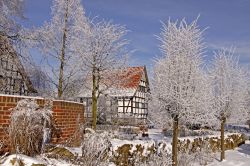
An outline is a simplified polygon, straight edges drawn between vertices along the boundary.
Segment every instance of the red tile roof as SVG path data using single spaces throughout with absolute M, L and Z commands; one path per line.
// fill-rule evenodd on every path
M 142 66 L 138 66 L 140 67 L 129 67 L 122 69 L 119 70 L 106 72 L 106 74 L 102 74 L 102 77 L 100 81 L 100 87 L 101 91 L 104 91 L 101 93 L 110 93 L 110 95 L 120 95 L 126 93 L 127 93 L 128 97 L 129 95 L 133 95 L 138 87 L 139 87 L 140 81 L 146 69 Z M 79 97 L 90 97 L 91 95 L 92 84 L 91 81 L 91 75 L 89 75 L 86 80 L 84 87 L 81 91 L 79 95 Z
M 120 88 L 129 88 L 136 89 L 139 85 L 141 78 L 143 75 L 144 71 L 144 67 L 142 66 L 138 67 L 129 67 L 123 70 L 122 74 L 120 75 L 122 76 L 120 76 L 123 81 L 119 84 Z

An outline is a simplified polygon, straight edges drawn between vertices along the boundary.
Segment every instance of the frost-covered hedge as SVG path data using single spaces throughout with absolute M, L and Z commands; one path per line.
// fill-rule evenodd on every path
M 159 142 L 157 142 L 153 140 L 124 140 L 114 139 L 110 142 L 112 142 L 112 146 L 111 151 L 112 151 L 111 160 L 114 163 L 118 166 L 142 166 L 161 165 L 165 165 L 163 166 L 171 165 L 171 146 L 163 141 Z
M 152 140 L 147 141 L 135 140 L 131 141 L 114 139 L 112 141 L 112 157 L 111 161 L 117 165 L 130 166 L 145 165 L 153 165 L 160 164 L 171 165 L 171 146 L 170 142 L 162 141 L 157 142 Z M 179 140 L 178 147 L 179 153 L 178 155 L 179 161 L 178 165 L 182 166 L 188 164 L 189 161 L 191 163 L 196 162 L 201 165 L 203 165 L 211 161 L 214 152 L 220 151 L 220 138 L 213 136 L 215 137 L 197 138 L 188 138 Z M 241 134 L 231 134 L 226 136 L 225 142 L 225 146 L 227 150 L 236 148 L 237 147 L 245 142 L 245 136 Z M 156 163 L 160 161 L 164 163 Z
M 192 152 L 195 152 L 201 148 L 204 144 L 204 142 L 208 142 L 209 144 L 209 148 L 214 152 L 220 151 L 220 138 L 215 136 L 211 137 L 201 138 L 187 139 L 179 140 L 179 150 L 183 149 L 184 148 L 190 148 Z M 226 150 L 234 149 L 242 144 L 244 144 L 246 139 L 244 134 L 228 134 L 225 138 L 225 146 Z

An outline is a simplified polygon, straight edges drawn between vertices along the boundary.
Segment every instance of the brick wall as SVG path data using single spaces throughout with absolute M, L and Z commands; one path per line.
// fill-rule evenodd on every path
M 57 132 L 56 131 L 57 134 L 52 139 L 54 143 L 61 143 L 65 141 L 72 136 L 78 127 L 78 124 L 84 122 L 84 107 L 82 103 L 79 103 L 68 101 L 53 100 L 53 118 Z M 1 95 L 0 93 L 0 140 L 7 140 L 8 138 L 8 128 L 10 121 L 11 110 L 10 109 L 15 107 L 18 101 L 25 98 L 34 98 L 41 107 L 44 105 L 45 101 L 43 98 L 31 97 L 16 96 L 6 95 Z
M 82 103 L 69 102 L 61 101 L 53 101 L 53 116 L 56 126 L 57 129 L 59 129 L 59 137 L 57 137 L 53 138 L 53 141 L 56 142 L 62 142 L 66 140 L 71 136 L 73 135 L 75 131 L 78 127 L 79 126 L 79 122 L 82 123 L 84 122 L 84 108 Z

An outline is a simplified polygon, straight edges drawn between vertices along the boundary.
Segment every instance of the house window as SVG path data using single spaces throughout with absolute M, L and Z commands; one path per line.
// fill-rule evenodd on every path
M 143 86 L 139 86 L 140 93 L 141 92 L 145 92 L 146 90 L 147 89 Z
M 88 107 L 90 105 L 92 105 L 92 99 L 87 99 L 87 103 Z
M 145 109 L 145 103 L 141 103 L 143 109 L 144 107 Z
M 139 108 L 139 102 L 135 102 L 135 107 L 138 108 Z

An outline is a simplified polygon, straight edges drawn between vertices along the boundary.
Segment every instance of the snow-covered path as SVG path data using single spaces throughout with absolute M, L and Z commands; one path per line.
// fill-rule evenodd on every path
M 217 160 L 216 160 L 212 163 L 209 164 L 209 166 L 250 166 L 250 141 L 246 141 L 246 144 L 242 145 L 234 150 L 230 150 L 226 151 L 226 160 L 222 162 L 220 162 L 218 161 L 219 157 L 219 153 L 217 156 Z

